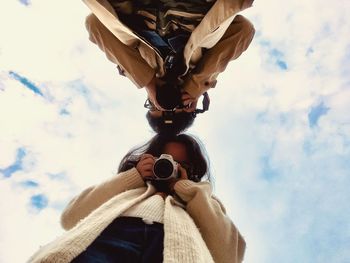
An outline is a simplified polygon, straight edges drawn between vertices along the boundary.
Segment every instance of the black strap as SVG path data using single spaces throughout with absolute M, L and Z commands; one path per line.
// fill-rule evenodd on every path
M 209 96 L 207 92 L 206 91 L 203 95 L 203 99 L 202 104 L 203 108 L 201 109 L 196 109 L 194 112 L 195 114 L 200 113 L 204 113 L 204 112 L 209 110 L 210 100 Z

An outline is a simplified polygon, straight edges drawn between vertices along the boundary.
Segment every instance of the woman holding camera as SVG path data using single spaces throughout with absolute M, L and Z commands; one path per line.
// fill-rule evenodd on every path
M 81 262 L 88 263 L 105 262 L 148 262 L 152 263 L 163 262 L 200 263 L 217 262 L 221 263 L 230 262 L 241 262 L 244 256 L 245 242 L 235 226 L 225 213 L 223 205 L 213 196 L 209 172 L 208 161 L 203 149 L 194 137 L 184 134 L 168 136 L 157 135 L 144 145 L 133 149 L 124 157 L 119 166 L 118 174 L 98 185 L 88 188 L 70 202 L 62 214 L 61 222 L 63 227 L 68 231 L 54 241 L 42 248 L 31 258 L 30 262 Z

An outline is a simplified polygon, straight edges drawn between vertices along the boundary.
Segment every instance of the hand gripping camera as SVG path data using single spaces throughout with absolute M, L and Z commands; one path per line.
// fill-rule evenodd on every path
M 178 168 L 177 167 L 178 163 L 177 162 L 173 160 L 172 156 L 167 154 L 163 154 L 158 158 L 157 158 L 153 166 L 154 181 L 155 180 L 168 180 L 172 178 L 178 178 L 179 176 Z

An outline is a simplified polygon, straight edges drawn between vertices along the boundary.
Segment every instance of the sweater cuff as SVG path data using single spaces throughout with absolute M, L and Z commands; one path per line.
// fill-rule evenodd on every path
M 127 191 L 129 189 L 133 189 L 145 186 L 145 183 L 142 177 L 139 173 L 135 167 L 131 169 L 120 174 L 121 178 L 122 176 L 126 186 Z
M 193 187 L 197 184 L 196 183 L 190 180 L 186 180 L 185 179 L 177 181 L 174 187 L 174 190 L 181 193 L 186 193 L 190 187 L 191 188 Z
M 201 182 L 197 183 L 190 180 L 187 180 L 183 179 L 185 180 L 180 180 L 174 185 L 174 189 L 176 193 L 184 202 L 188 202 L 192 199 L 193 199 L 195 195 L 199 192 L 205 193 L 206 194 L 211 195 L 211 187 L 209 183 L 207 182 Z

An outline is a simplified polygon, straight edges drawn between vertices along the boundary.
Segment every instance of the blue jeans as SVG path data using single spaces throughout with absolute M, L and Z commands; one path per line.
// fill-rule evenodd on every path
M 164 235 L 163 224 L 158 223 L 148 224 L 144 223 L 141 218 L 131 217 L 119 217 L 112 222 L 93 242 L 90 246 L 71 262 L 76 263 L 147 263 L 161 263 L 163 260 L 163 245 Z

